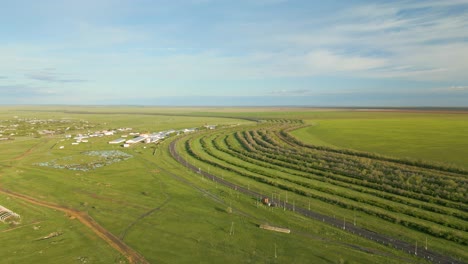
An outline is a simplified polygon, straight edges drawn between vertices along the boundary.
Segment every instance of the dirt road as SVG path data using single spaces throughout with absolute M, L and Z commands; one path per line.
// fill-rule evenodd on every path
M 124 243 L 124 242 L 100 225 L 91 217 L 87 213 L 68 208 L 48 202 L 42 201 L 36 199 L 22 194 L 16 193 L 6 189 L 0 188 L 0 193 L 24 200 L 32 204 L 33 204 L 61 211 L 72 217 L 76 218 L 78 220 L 89 228 L 97 235 L 111 246 L 117 250 L 123 255 L 127 258 L 130 263 L 140 263 L 142 264 L 149 263 L 144 257 Z

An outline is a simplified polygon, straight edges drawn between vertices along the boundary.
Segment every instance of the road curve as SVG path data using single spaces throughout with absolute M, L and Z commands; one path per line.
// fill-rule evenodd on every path
M 74 217 L 93 231 L 97 235 L 111 246 L 117 250 L 123 255 L 127 258 L 130 263 L 141 264 L 145 264 L 149 263 L 144 257 L 124 243 L 124 242 L 100 225 L 90 216 L 87 213 L 68 208 L 62 206 L 47 202 L 38 200 L 34 198 L 21 194 L 13 192 L 4 188 L 0 188 L 0 193 L 2 193 L 13 197 L 18 198 L 33 204 L 57 210 L 61 211 L 69 215 Z
M 351 223 L 312 211 L 294 205 L 283 201 L 281 201 L 281 206 L 283 206 L 287 209 L 316 220 L 321 221 L 338 228 L 346 230 L 346 231 L 370 240 L 404 251 L 409 254 L 415 255 L 426 260 L 436 263 L 446 263 L 461 264 L 464 263 L 451 257 L 440 254 L 431 250 L 427 250 L 422 247 L 418 248 L 414 245 L 410 244 L 406 242 L 356 226 Z M 177 153 L 175 145 L 180 139 L 180 138 L 170 142 L 169 151 L 174 159 L 191 170 L 211 180 L 250 196 L 257 198 L 264 197 L 259 193 L 248 189 L 230 182 L 212 174 L 203 171 L 199 171 L 199 168 L 191 164 L 180 155 Z M 279 201 L 269 196 L 269 200 L 277 204 L 279 203 Z

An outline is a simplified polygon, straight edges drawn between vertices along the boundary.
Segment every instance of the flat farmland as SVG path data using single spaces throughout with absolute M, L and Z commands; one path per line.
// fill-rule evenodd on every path
M 355 113 L 354 117 L 343 118 L 339 116 L 325 119 L 320 117 L 316 119 L 304 121 L 311 126 L 297 130 L 291 133 L 305 142 L 318 145 L 333 146 L 339 148 L 345 148 L 378 153 L 385 155 L 416 160 L 423 160 L 461 167 L 468 168 L 468 114 L 442 114 L 388 113 L 380 113 L 380 115 L 373 113 Z
M 466 261 L 466 182 L 465 172 L 444 167 L 424 168 L 424 162 L 411 165 L 397 157 L 383 160 L 380 151 L 374 156 L 322 140 L 324 144 L 311 142 L 307 125 L 336 120 L 363 120 L 387 121 L 389 113 L 365 113 L 329 109 L 249 108 L 243 109 L 197 108 L 67 107 L 10 108 L 1 110 L 2 129 L 14 134 L 13 139 L 0 142 L 0 188 L 9 191 L 0 195 L 0 204 L 22 215 L 20 224 L 0 223 L 0 230 L 12 243 L 0 249 L 0 256 L 12 262 L 58 263 L 71 259 L 79 263 L 137 263 L 134 258 L 114 247 L 83 223 L 60 210 L 18 199 L 22 195 L 89 217 L 112 235 L 150 263 L 171 262 L 237 263 L 241 262 L 260 263 L 426 263 L 427 259 L 415 256 L 413 250 L 423 250 L 427 241 L 429 249 L 459 261 Z M 268 207 L 259 201 L 261 197 L 253 197 L 202 176 L 201 172 L 207 172 L 277 201 L 285 199 L 298 208 L 320 213 L 343 223 L 390 236 L 412 245 L 409 252 L 365 238 L 329 224 L 300 215 L 289 207 Z M 137 143 L 128 148 L 107 144 L 110 140 L 128 135 L 129 131 L 116 132 L 113 136 L 94 137 L 73 146 L 75 135 L 131 127 L 133 132 L 150 133 L 170 129 L 198 128 L 198 132 L 174 134 L 156 144 Z M 290 235 L 267 231 L 258 227 L 264 224 L 291 229 Z M 425 179 L 436 174 L 448 185 L 437 188 Z M 175 160 L 169 149 L 173 142 L 186 163 Z M 61 235 L 35 243 L 35 235 L 46 236 L 55 231 Z M 382 174 L 401 169 L 400 177 L 385 179 Z M 95 248 L 96 254 L 85 254 L 87 246 Z M 20 259 L 10 252 L 29 252 Z M 421 118 L 419 113 L 411 113 L 406 118 Z M 217 125 L 215 130 L 206 129 L 204 125 Z M 188 164 L 194 165 L 199 171 L 187 169 Z M 405 192 L 397 194 L 400 183 Z M 426 188 L 424 192 L 417 191 L 416 187 Z M 45 135 L 44 130 L 57 131 Z M 37 229 L 37 222 L 41 222 L 42 229 Z M 47 244 L 46 251 L 38 245 Z M 324 145 L 334 148 L 320 149 Z M 37 230 L 47 230 L 44 235 Z

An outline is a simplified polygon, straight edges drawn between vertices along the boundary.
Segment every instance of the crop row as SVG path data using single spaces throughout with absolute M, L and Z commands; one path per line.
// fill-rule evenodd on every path
M 225 140 L 227 147 L 220 147 L 217 141 L 213 141 L 213 145 L 217 150 L 225 152 L 241 160 L 255 164 L 257 166 L 269 168 L 279 171 L 285 171 L 285 168 L 295 169 L 293 170 L 287 170 L 289 174 L 300 176 L 305 178 L 328 183 L 332 185 L 338 186 L 358 192 L 359 195 L 352 195 L 347 198 L 374 205 L 396 212 L 405 214 L 451 227 L 457 229 L 466 231 L 467 229 L 465 222 L 455 221 L 460 223 L 447 222 L 446 217 L 451 215 L 462 219 L 463 221 L 467 217 L 464 213 L 438 206 L 434 206 L 427 203 L 423 203 L 397 195 L 393 195 L 382 191 L 375 190 L 358 185 L 356 180 L 341 176 L 336 174 L 320 171 L 303 166 L 281 161 L 277 159 L 271 158 L 272 154 L 260 153 L 256 153 L 255 148 L 251 148 L 251 151 L 247 151 L 237 150 L 232 147 L 232 140 L 225 136 Z M 385 202 L 377 202 L 372 199 L 376 197 L 382 197 Z M 359 198 L 362 193 L 370 194 L 371 198 Z M 400 204 L 391 205 L 386 201 L 392 201 Z M 437 217 L 433 212 L 444 215 L 444 217 Z M 334 193 L 334 194 L 343 196 L 343 193 Z M 421 212 L 423 209 L 430 212 Z
M 283 156 L 298 163 L 302 162 L 308 165 L 314 166 L 319 169 L 337 173 L 377 184 L 381 188 L 385 188 L 390 192 L 395 192 L 400 195 L 410 195 L 417 199 L 425 198 L 427 201 L 467 211 L 468 195 L 468 182 L 464 175 L 456 175 L 435 170 L 412 166 L 406 166 L 396 163 L 360 157 L 327 151 L 311 150 L 300 150 L 288 148 L 280 148 L 278 143 L 268 135 L 258 136 L 256 131 L 250 131 L 250 136 L 246 135 L 248 139 L 253 139 L 263 152 L 277 153 Z
M 436 164 L 430 163 L 426 161 L 421 161 L 404 159 L 400 159 L 379 155 L 379 154 L 353 150 L 347 149 L 340 149 L 323 146 L 319 146 L 308 144 L 299 140 L 290 134 L 289 132 L 299 129 L 307 126 L 303 125 L 301 126 L 287 126 L 280 129 L 277 133 L 284 141 L 293 146 L 298 146 L 310 149 L 318 150 L 337 153 L 355 156 L 358 157 L 370 158 L 376 160 L 387 161 L 404 165 L 415 166 L 421 168 L 432 169 L 437 171 L 453 173 L 468 176 L 468 171 L 460 168 L 445 166 L 447 165 Z
M 220 157 L 219 153 L 214 152 L 229 148 L 219 145 L 223 140 L 212 139 L 206 140 L 202 138 L 199 141 L 203 153 L 193 151 L 190 141 L 186 141 L 186 148 L 188 153 L 197 158 L 214 166 L 220 167 L 234 172 L 245 177 L 283 189 L 344 207 L 359 210 L 386 220 L 399 223 L 405 226 L 420 230 L 432 235 L 445 238 L 462 244 L 466 244 L 466 239 L 460 234 L 447 231 L 443 228 L 441 229 L 407 217 L 396 217 L 389 211 L 403 211 L 397 206 L 392 206 L 377 199 L 365 199 L 363 195 L 353 195 L 349 192 L 342 193 L 338 192 L 319 184 L 315 184 L 309 179 L 313 179 L 312 173 L 309 174 L 300 171 L 295 175 L 303 177 L 308 176 L 306 181 L 291 177 L 280 176 L 265 171 L 262 166 L 248 166 L 240 162 L 236 162 L 225 157 Z M 445 221 L 436 218 L 431 214 L 423 214 L 417 209 L 418 213 L 412 212 L 411 208 L 405 208 L 403 213 L 441 224 Z M 235 134 L 239 144 L 249 150 L 244 153 L 256 153 L 257 151 L 246 139 L 252 133 L 243 133 L 244 137 L 239 137 L 240 132 Z M 236 152 L 232 149 L 225 153 L 239 158 L 240 152 Z M 450 226 L 464 231 L 467 228 L 462 225 L 454 223 Z M 278 167 L 290 164 L 290 161 L 281 163 L 271 163 Z M 256 157 L 247 156 L 252 164 Z M 334 179 L 332 179 L 337 186 L 346 187 L 339 183 Z M 294 166 L 290 169 L 297 170 Z M 223 141 L 227 142 L 226 137 Z
M 348 171 L 340 168 L 339 164 L 328 164 L 323 160 L 316 161 L 305 154 L 297 155 L 293 152 L 289 150 L 285 151 L 278 150 L 278 148 L 269 149 L 265 147 L 265 143 L 258 145 L 262 141 L 252 138 L 251 133 L 243 132 L 248 143 L 244 141 L 244 145 L 252 144 L 245 149 L 249 149 L 249 152 L 260 151 L 262 155 L 283 161 L 283 166 L 294 166 L 302 170 L 317 174 L 320 170 L 322 176 L 334 178 L 339 175 L 348 177 L 339 177 L 338 180 L 385 192 L 389 194 L 395 194 L 399 196 L 403 196 L 431 203 L 435 203 L 443 206 L 458 209 L 460 209 L 451 214 L 466 221 L 468 217 L 466 213 L 467 209 L 467 205 L 450 201 L 429 195 L 414 192 L 402 189 L 400 185 L 400 177 L 395 177 L 389 181 L 392 175 L 388 173 L 378 181 L 372 180 L 376 177 L 366 177 L 366 174 L 352 173 L 352 168 Z M 243 139 L 238 136 L 237 139 L 242 141 Z M 437 212 L 437 210 L 429 209 L 430 211 Z M 466 193 L 462 193 L 459 195 L 466 195 Z M 435 186 L 431 182 L 430 185 Z M 426 205 L 426 207 L 432 207 Z
M 253 147 L 251 151 L 242 150 L 238 147 L 234 147 L 235 143 L 233 137 L 226 136 L 224 139 L 225 146 L 220 146 L 221 144 L 216 140 L 213 141 L 213 145 L 217 150 L 222 151 L 245 162 L 251 163 L 257 166 L 268 168 L 306 178 L 329 183 L 329 184 L 345 188 L 361 193 L 371 194 L 374 197 L 380 197 L 386 200 L 395 202 L 422 210 L 454 217 L 464 220 L 468 220 L 467 214 L 456 210 L 423 202 L 378 190 L 364 186 L 362 181 L 336 174 L 318 170 L 305 166 L 298 165 L 282 161 L 278 159 L 273 155 L 266 153 L 259 153 Z M 448 226 L 462 230 L 468 229 L 463 225 L 453 225 L 449 222 Z M 396 212 L 404 212 L 404 207 L 396 206 L 392 209 Z M 406 209 L 406 214 L 416 216 L 412 208 Z M 440 224 L 446 224 L 445 218 L 434 221 Z M 420 218 L 433 221 L 428 217 L 420 217 Z
M 247 148 L 251 151 L 255 151 L 258 149 L 264 155 L 281 160 L 288 166 L 296 165 L 306 171 L 311 172 L 321 171 L 327 175 L 332 177 L 338 173 L 340 173 L 348 177 L 340 179 L 370 188 L 384 191 L 395 194 L 442 205 L 448 207 L 457 208 L 463 210 L 467 209 L 465 205 L 460 203 L 456 203 L 428 195 L 412 192 L 399 187 L 399 179 L 395 179 L 389 183 L 380 181 L 387 180 L 385 177 L 369 176 L 364 170 L 361 175 L 359 172 L 353 174 L 351 168 L 349 172 L 345 169 L 339 169 L 341 164 L 328 164 L 323 160 L 314 160 L 306 156 L 309 154 L 296 155 L 290 151 L 279 151 L 276 149 L 272 150 L 256 145 L 256 148 Z M 249 142 L 255 145 L 255 142 Z

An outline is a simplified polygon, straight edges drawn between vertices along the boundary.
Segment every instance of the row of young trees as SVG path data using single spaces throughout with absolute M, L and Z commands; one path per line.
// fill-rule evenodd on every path
M 437 170 L 433 168 L 428 168 L 424 166 L 409 165 L 380 159 L 368 158 L 361 156 L 341 153 L 334 151 L 305 148 L 299 146 L 287 148 L 279 148 L 275 138 L 273 136 L 274 132 L 262 132 L 261 138 L 257 134 L 254 138 L 257 144 L 266 149 L 263 150 L 276 152 L 280 151 L 292 157 L 301 157 L 304 162 L 313 165 L 320 161 L 319 167 L 326 168 L 344 175 L 364 179 L 368 181 L 377 183 L 381 186 L 389 185 L 395 188 L 395 191 L 404 190 L 414 193 L 424 194 L 430 197 L 434 197 L 432 202 L 440 202 L 446 207 L 448 202 L 456 208 L 468 211 L 468 182 L 467 177 L 463 174 L 458 174 L 444 170 Z M 258 132 L 252 131 L 249 133 L 256 133 Z M 443 199 L 436 199 L 439 197 Z
M 426 161 L 413 160 L 405 159 L 394 158 L 373 153 L 348 149 L 340 149 L 323 146 L 318 146 L 305 143 L 296 138 L 290 134 L 291 131 L 306 127 L 306 125 L 300 126 L 285 126 L 279 129 L 274 132 L 281 137 L 284 141 L 293 146 L 299 146 L 311 149 L 315 149 L 325 151 L 338 153 L 360 157 L 369 158 L 376 160 L 389 161 L 389 162 L 429 169 L 433 169 L 439 171 L 463 175 L 468 177 L 468 170 L 460 168 L 454 167 L 433 163 Z
M 298 146 L 288 149 L 289 144 L 284 142 L 276 143 L 280 138 L 270 128 L 262 130 L 240 131 L 225 135 L 206 136 L 186 141 L 185 146 L 189 154 L 204 162 L 234 172 L 239 175 L 282 189 L 287 190 L 346 208 L 358 210 L 377 217 L 419 230 L 438 237 L 442 237 L 463 244 L 467 244 L 467 239 L 463 234 L 453 230 L 466 231 L 467 227 L 462 221 L 448 221 L 439 214 L 448 214 L 466 220 L 466 215 L 458 210 L 454 210 L 440 206 L 432 206 L 426 203 L 418 203 L 412 199 L 403 197 L 376 188 L 378 184 L 370 182 L 371 186 L 366 186 L 363 180 L 344 175 L 340 171 L 333 170 L 333 166 L 324 166 L 333 161 L 333 157 L 322 160 L 310 155 L 304 155 L 302 148 Z M 336 191 L 336 188 L 326 187 L 314 182 L 326 182 L 333 186 L 345 188 L 350 191 Z M 193 150 L 191 144 L 197 144 L 197 151 Z M 427 225 L 426 220 L 438 225 Z M 353 159 L 348 165 L 356 163 Z M 421 221 L 411 218 L 415 217 L 425 221 Z M 275 170 L 282 173 L 271 173 Z M 447 226 L 451 228 L 442 227 Z
M 224 152 L 246 162 L 252 163 L 258 166 L 267 168 L 318 181 L 322 182 L 326 182 L 333 186 L 337 186 L 360 193 L 368 194 L 374 197 L 378 197 L 382 198 L 386 201 L 392 201 L 399 204 L 392 207 L 394 211 L 399 213 L 406 212 L 407 215 L 417 216 L 413 208 L 417 208 L 417 210 L 426 210 L 430 213 L 437 213 L 458 218 L 465 221 L 468 220 L 468 215 L 456 210 L 434 205 L 429 203 L 425 203 L 412 199 L 378 190 L 371 183 L 363 184 L 363 182 L 355 179 L 336 174 L 318 170 L 304 166 L 282 161 L 267 153 L 258 153 L 254 151 L 245 151 L 233 148 L 233 141 L 232 137 L 225 137 L 224 140 L 226 147 L 221 147 L 217 141 L 213 141 L 213 145 L 219 150 Z M 435 221 L 433 214 L 429 217 L 419 216 L 419 218 L 433 221 L 440 224 L 447 224 L 445 217 L 440 217 Z M 467 229 L 466 225 L 455 224 L 449 223 L 448 225 L 457 229 L 463 230 Z M 360 202 L 366 201 L 367 203 L 371 202 L 353 195 L 349 198 L 354 200 L 359 199 Z M 388 208 L 388 203 L 382 203 L 382 208 Z M 420 215 L 426 215 L 426 213 Z
M 438 197 L 432 193 L 425 193 L 416 192 L 403 188 L 401 182 L 402 177 L 401 174 L 393 174 L 387 173 L 368 167 L 360 167 L 360 170 L 348 165 L 344 167 L 338 162 L 332 162 L 326 153 L 325 158 L 317 154 L 297 153 L 290 149 L 283 150 L 276 148 L 269 148 L 265 147 L 265 141 L 262 145 L 258 145 L 259 141 L 244 132 L 244 136 L 256 147 L 254 148 L 250 147 L 248 151 L 254 151 L 257 149 L 263 153 L 284 161 L 287 164 L 296 164 L 307 171 L 311 171 L 316 170 L 328 173 L 327 176 L 334 177 L 337 175 L 342 175 L 341 180 L 347 181 L 356 184 L 375 189 L 432 203 L 436 203 L 446 207 L 449 207 L 466 211 L 467 207 L 466 204 L 452 201 Z M 365 164 L 371 164 L 371 166 L 376 167 L 376 162 L 368 159 L 358 158 Z M 440 186 L 430 183 L 431 188 L 442 188 L 445 186 Z M 429 188 L 425 186 L 422 188 L 429 192 Z M 464 192 L 458 195 L 465 195 Z M 349 157 L 351 160 L 353 157 Z
M 466 220 L 468 216 L 464 212 L 457 210 L 449 210 L 446 208 L 440 206 L 436 206 L 428 203 L 423 203 L 397 195 L 393 195 L 383 191 L 379 191 L 378 184 L 374 184 L 348 177 L 326 171 L 322 171 L 301 166 L 300 164 L 295 164 L 296 157 L 287 157 L 284 155 L 275 156 L 276 154 L 262 152 L 263 157 L 267 156 L 276 158 L 268 161 L 272 163 L 278 162 L 279 159 L 285 161 L 280 163 L 281 166 L 294 167 L 295 169 L 309 172 L 313 175 L 317 175 L 323 180 L 328 182 L 331 184 L 340 186 L 360 192 L 370 193 L 374 196 L 382 197 L 386 200 L 391 200 L 415 207 L 417 210 L 422 209 L 444 214 L 445 215 L 451 215 L 459 218 L 462 220 Z M 445 225 L 447 221 L 446 221 L 445 217 L 441 217 L 437 220 L 431 219 L 435 217 L 433 215 L 430 220 L 429 218 L 420 216 L 420 218 L 437 222 Z M 404 207 L 396 207 L 395 212 L 403 212 Z M 416 209 L 407 209 L 407 214 L 415 216 L 415 215 L 412 211 Z M 466 230 L 466 227 L 460 227 L 459 225 L 453 225 L 454 227 L 458 226 L 457 229 Z M 258 146 L 254 147 L 255 143 L 248 148 L 255 150 Z M 249 155 L 252 151 L 247 152 L 243 155 Z M 244 144 L 248 144 L 245 141 Z

